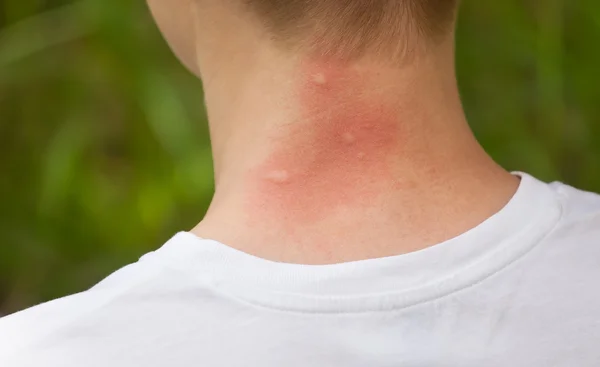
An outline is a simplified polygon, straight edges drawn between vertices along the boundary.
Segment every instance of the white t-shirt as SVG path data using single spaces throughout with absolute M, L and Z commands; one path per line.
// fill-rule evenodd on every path
M 473 230 L 439 245 L 407 255 L 326 266 L 310 266 L 275 263 L 242 253 L 215 241 L 200 239 L 188 233 L 179 233 L 162 248 L 143 257 L 138 263 L 125 267 L 86 292 L 55 301 L 0 319 L 0 367 L 247 367 L 396 367 L 403 366 L 428 367 L 449 366 L 472 367 L 596 367 L 600 366 L 600 196 L 583 192 L 559 183 L 547 185 L 523 173 L 520 188 L 510 203 L 500 212 Z

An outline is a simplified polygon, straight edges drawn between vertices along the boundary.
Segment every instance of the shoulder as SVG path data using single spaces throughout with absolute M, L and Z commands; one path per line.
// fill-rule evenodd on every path
M 598 194 L 577 189 L 571 186 L 559 182 L 555 182 L 548 185 L 556 194 L 562 209 L 562 216 L 557 228 L 557 232 L 570 236 L 577 237 L 585 237 L 600 244 L 600 195 Z
M 600 274 L 600 269 L 598 265 L 600 261 L 600 195 L 580 190 L 562 183 L 555 182 L 547 185 L 553 192 L 561 211 L 560 219 L 556 223 L 552 230 L 548 232 L 540 244 L 539 255 L 543 254 L 543 260 L 537 265 L 548 267 L 550 271 L 565 271 L 565 274 L 588 276 L 592 274 Z
M 84 314 L 91 312 L 90 306 L 94 297 L 92 294 L 85 292 L 38 305 L 11 315 L 6 316 L 0 319 L 0 366 L 27 366 L 40 364 L 39 356 L 44 354 L 43 350 L 48 350 L 48 343 L 61 343 L 57 338 L 67 325 L 71 325 Z M 50 362 L 49 366 L 55 366 Z
M 107 341 L 114 337 L 118 336 L 119 326 L 117 322 L 110 324 L 107 320 L 117 320 L 122 323 L 134 312 L 128 307 L 135 295 L 147 290 L 148 283 L 157 283 L 152 281 L 156 273 L 144 263 L 135 263 L 117 271 L 90 290 L 52 301 L 0 318 L 0 366 L 59 366 L 63 367 L 79 365 L 79 361 L 86 356 L 79 354 L 84 345 L 88 345 L 89 340 L 93 335 L 106 337 Z M 96 352 L 95 348 L 87 348 L 87 354 Z

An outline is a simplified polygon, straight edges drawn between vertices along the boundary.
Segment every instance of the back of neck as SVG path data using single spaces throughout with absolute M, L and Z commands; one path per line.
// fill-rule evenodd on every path
M 215 154 L 217 185 L 215 197 L 207 216 L 193 231 L 201 237 L 214 239 L 257 256 L 283 262 L 321 264 L 395 255 L 418 250 L 455 236 L 479 224 L 504 206 L 516 189 L 519 181 L 495 164 L 477 143 L 466 123 L 457 90 L 452 63 L 442 63 L 438 54 L 396 67 L 366 60 L 347 62 L 318 57 L 268 64 L 259 56 L 249 62 L 244 74 L 213 81 L 205 87 Z

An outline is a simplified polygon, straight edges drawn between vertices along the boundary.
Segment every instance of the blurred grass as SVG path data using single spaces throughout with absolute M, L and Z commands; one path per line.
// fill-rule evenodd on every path
M 176 231 L 189 228 L 200 220 L 212 196 L 212 165 L 200 83 L 180 66 L 164 45 L 142 1 L 1 0 L 0 5 L 0 197 L 0 315 L 40 302 L 84 289 L 114 270 L 161 244 Z M 458 31 L 458 73 L 465 106 L 475 132 L 489 152 L 508 169 L 528 171 L 547 181 L 558 179 L 589 190 L 600 191 L 600 99 L 597 91 L 600 75 L 600 3 L 592 0 L 568 1 L 564 0 L 487 2 L 464 0 Z

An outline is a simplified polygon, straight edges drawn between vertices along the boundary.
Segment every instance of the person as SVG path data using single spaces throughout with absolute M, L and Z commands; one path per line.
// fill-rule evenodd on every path
M 4 367 L 42 366 L 46 367 L 337 366 L 351 367 L 404 366 L 559 366 L 600 367 L 600 196 L 557 183 L 546 184 L 525 173 L 509 173 L 494 162 L 474 138 L 463 112 L 454 73 L 454 26 L 459 0 L 149 0 L 150 7 L 167 40 L 184 64 L 203 80 L 215 162 L 216 192 L 208 213 L 196 229 L 178 234 L 160 249 L 118 271 L 87 291 L 26 310 L 0 320 L 0 365 Z

